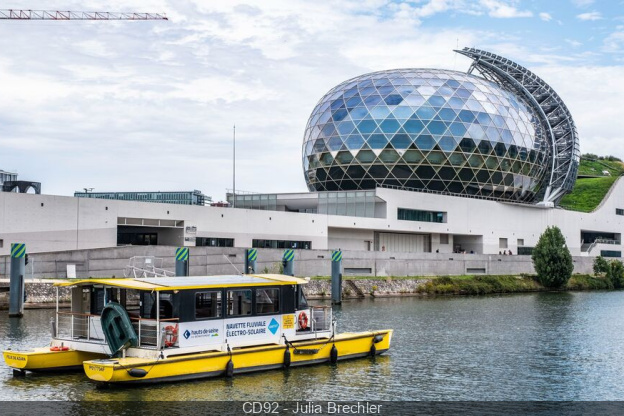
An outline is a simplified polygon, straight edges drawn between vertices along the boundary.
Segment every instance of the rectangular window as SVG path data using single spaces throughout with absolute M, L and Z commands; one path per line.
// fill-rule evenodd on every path
M 302 241 L 280 240 L 274 240 L 252 239 L 252 248 L 279 248 L 302 249 L 306 249 L 304 250 L 312 249 L 311 241 Z
M 226 238 L 204 237 L 196 237 L 196 246 L 222 247 L 234 247 L 234 239 L 230 238 Z
M 0 248 L 3 248 L 3 239 L 0 239 Z
M 195 300 L 195 318 L 199 319 L 218 318 L 222 316 L 222 310 L 221 291 L 210 291 L 206 292 L 202 292 L 196 293 Z
M 531 255 L 534 248 L 535 247 L 518 247 L 517 252 L 518 255 Z
M 517 239 L 517 246 L 524 246 L 524 239 Z
M 398 220 L 428 222 L 442 223 L 446 222 L 446 213 L 444 212 L 425 211 L 408 209 L 398 208 L 398 212 L 397 216 Z
M 440 244 L 444 244 L 445 245 L 449 244 L 449 238 L 448 234 L 440 234 Z
M 624 209 L 618 208 L 616 208 L 616 215 L 624 215 Z
M 503 249 L 507 249 L 508 247 L 508 243 L 507 238 L 499 238 L 499 248 Z
M 609 257 L 613 258 L 614 257 L 618 257 L 616 258 L 622 257 L 621 252 L 622 251 L 605 250 L 601 250 L 601 254 L 599 254 L 603 257 Z
M 280 309 L 280 290 L 277 288 L 270 289 L 256 289 L 256 312 L 258 315 L 267 314 L 275 314 L 279 313 Z
M 227 293 L 227 298 L 228 302 L 227 309 L 227 314 L 229 317 L 236 316 L 244 316 L 251 315 L 252 309 L 251 305 L 252 299 L 252 289 L 245 289 L 243 290 L 229 290 Z

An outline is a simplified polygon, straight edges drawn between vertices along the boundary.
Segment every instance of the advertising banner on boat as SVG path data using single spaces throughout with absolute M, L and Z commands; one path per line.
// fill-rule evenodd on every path
M 261 340 L 270 343 L 279 342 L 281 335 L 281 316 L 276 315 L 270 316 L 259 316 L 247 318 L 228 319 L 224 321 L 225 331 L 225 338 L 230 345 L 248 345 L 250 341 L 256 341 Z
M 212 320 L 208 321 L 201 321 L 181 323 L 179 325 L 179 335 L 178 342 L 180 348 L 216 344 L 220 344 L 224 342 L 223 331 L 223 320 Z
M 247 345 L 253 344 L 260 340 L 269 343 L 279 342 L 282 332 L 282 318 L 279 314 L 269 316 L 260 316 L 241 318 L 234 318 L 222 320 L 194 321 L 194 322 L 180 323 L 180 328 L 179 347 L 187 347 L 213 344 L 228 343 L 232 346 Z

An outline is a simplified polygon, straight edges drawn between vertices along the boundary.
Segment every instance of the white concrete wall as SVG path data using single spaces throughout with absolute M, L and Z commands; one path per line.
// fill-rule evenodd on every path
M 370 269 L 372 276 L 411 276 L 462 275 L 474 270 L 487 274 L 506 274 L 535 273 L 530 256 L 510 256 L 467 254 L 417 253 L 343 251 L 343 268 Z M 162 267 L 171 271 L 175 270 L 175 247 L 165 246 L 136 246 L 102 249 L 93 249 L 30 254 L 31 262 L 26 268 L 25 275 L 27 280 L 33 278 L 66 278 L 66 264 L 75 264 L 78 278 L 123 276 L 124 269 L 129 263 L 129 259 L 134 256 L 153 256 L 163 259 Z M 190 247 L 190 274 L 194 276 L 202 275 L 235 274 L 243 269 L 245 250 L 240 248 Z M 295 276 L 329 276 L 331 272 L 331 250 L 295 250 Z M 284 250 L 274 249 L 258 249 L 258 272 L 277 272 Z M 593 259 L 589 257 L 574 257 L 574 273 L 591 273 Z M 0 279 L 7 278 L 10 272 L 10 256 L 0 256 Z
M 328 231 L 328 249 L 337 249 L 353 251 L 374 251 L 374 232 L 370 230 L 348 229 L 336 228 L 330 228 Z

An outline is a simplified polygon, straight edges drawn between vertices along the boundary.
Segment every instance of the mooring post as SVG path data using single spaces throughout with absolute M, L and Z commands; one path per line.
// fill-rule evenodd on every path
M 13 243 L 11 246 L 11 259 L 10 282 L 10 292 L 9 313 L 9 317 L 23 317 L 24 301 L 24 293 L 25 289 L 24 284 L 25 267 L 26 247 L 24 243 Z
M 250 249 L 246 249 L 245 262 L 245 267 L 244 274 L 251 274 L 256 273 L 258 253 L 256 248 L 250 248 Z
M 332 252 L 332 267 L 331 282 L 332 304 L 341 304 L 342 282 L 342 254 L 341 250 L 336 250 Z
M 282 260 L 283 268 L 283 274 L 286 275 L 290 276 L 294 276 L 294 250 L 292 249 L 286 249 L 284 252 Z
M 189 276 L 189 247 L 181 247 L 176 249 L 175 257 L 176 259 L 176 276 Z

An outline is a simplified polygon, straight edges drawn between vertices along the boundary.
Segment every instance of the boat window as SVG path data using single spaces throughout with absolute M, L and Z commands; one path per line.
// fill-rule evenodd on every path
M 252 291 L 251 289 L 246 289 L 244 290 L 230 290 L 227 292 L 228 296 L 228 316 L 242 316 L 251 315 L 252 309 L 251 307 Z
M 270 289 L 256 289 L 256 314 L 266 314 L 279 313 L 280 309 L 280 303 L 279 305 L 280 296 L 280 292 L 278 288 L 274 288 Z
M 172 294 L 168 293 L 160 293 L 160 308 L 159 319 L 168 319 L 173 318 L 173 309 Z M 151 319 L 157 319 L 156 308 L 156 303 L 154 295 L 150 294 L 153 298 L 151 303 L 150 316 Z
M 297 299 L 297 309 L 299 309 L 299 310 L 308 308 L 308 303 L 303 290 L 301 286 L 297 286 L 297 294 L 298 292 Z
M 217 318 L 222 316 L 222 306 L 221 291 L 210 291 L 206 292 L 197 292 L 195 298 L 195 319 Z

